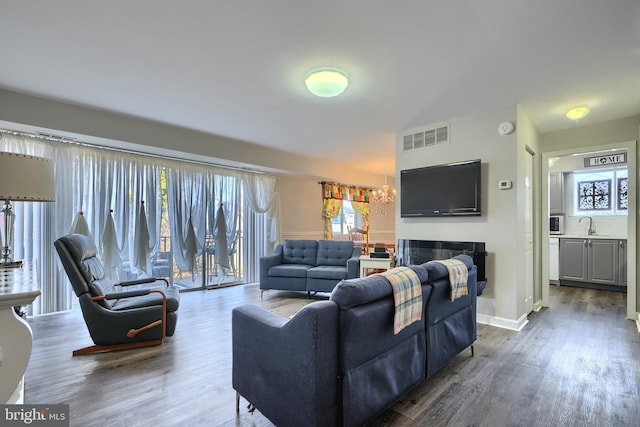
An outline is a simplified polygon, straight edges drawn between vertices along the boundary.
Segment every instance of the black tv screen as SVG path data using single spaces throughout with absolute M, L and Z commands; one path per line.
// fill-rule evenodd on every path
M 420 168 L 401 171 L 400 178 L 401 200 L 401 217 L 429 217 L 452 216 L 481 216 L 481 160 L 476 160 L 467 161 Z

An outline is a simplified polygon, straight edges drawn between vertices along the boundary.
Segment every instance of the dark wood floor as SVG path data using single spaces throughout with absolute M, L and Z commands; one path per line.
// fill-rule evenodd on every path
M 640 339 L 634 323 L 624 319 L 626 295 L 596 290 L 552 286 L 552 307 L 531 315 L 529 324 L 520 333 L 479 324 L 474 358 L 466 351 L 386 412 L 370 422 L 374 426 L 640 426 Z M 46 404 L 69 403 L 72 426 L 272 426 L 258 411 L 250 414 L 243 405 L 239 417 L 235 411 L 235 393 L 231 387 L 231 308 L 244 303 L 256 303 L 285 316 L 290 316 L 310 301 L 302 294 L 271 291 L 260 301 L 260 292 L 255 284 L 182 294 L 180 313 L 176 334 L 159 347 L 77 357 L 71 357 L 71 350 L 91 344 L 80 313 L 66 313 L 29 318 L 34 334 L 34 349 L 25 378 L 25 402 Z

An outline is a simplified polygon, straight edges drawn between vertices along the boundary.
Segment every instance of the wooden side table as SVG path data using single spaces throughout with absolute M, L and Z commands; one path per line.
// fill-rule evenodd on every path
M 22 267 L 6 268 L 0 267 L 0 403 L 20 404 L 24 403 L 24 388 L 23 379 L 32 350 L 32 331 L 26 320 L 16 314 L 13 306 L 23 306 L 31 304 L 41 293 L 38 289 L 37 276 L 35 265 L 30 262 L 25 262 Z
M 393 264 L 393 258 L 371 258 L 370 255 L 363 255 L 359 257 L 360 263 L 360 277 L 365 277 L 367 269 L 387 270 L 391 269 Z

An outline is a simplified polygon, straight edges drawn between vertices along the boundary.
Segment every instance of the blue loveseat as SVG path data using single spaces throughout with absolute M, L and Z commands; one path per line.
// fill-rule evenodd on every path
M 477 269 L 470 256 L 455 256 L 468 267 L 467 295 L 451 301 L 448 270 L 441 264 L 433 261 L 412 267 L 420 279 L 422 291 L 422 320 L 413 323 L 394 335 L 394 299 L 391 286 L 383 275 L 375 275 L 343 281 L 335 287 L 328 301 L 319 301 L 308 304 L 289 320 L 254 305 L 237 306 L 232 312 L 233 388 L 277 426 L 360 426 L 389 407 L 452 360 L 463 350 L 470 346 L 472 355 L 476 332 Z
M 359 277 L 359 257 L 361 253 L 361 248 L 355 247 L 352 241 L 322 240 L 285 240 L 283 244 L 277 244 L 273 254 L 260 259 L 260 287 L 262 291 L 270 289 L 313 292 L 331 292 L 341 280 Z

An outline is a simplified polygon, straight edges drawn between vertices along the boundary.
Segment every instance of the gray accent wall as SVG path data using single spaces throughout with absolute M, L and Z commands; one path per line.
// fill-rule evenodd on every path
M 398 139 L 396 149 L 396 181 L 399 185 L 400 170 L 475 159 L 482 159 L 482 215 L 478 217 L 400 218 L 399 207 L 396 214 L 396 239 L 467 241 L 482 241 L 486 243 L 488 255 L 486 264 L 488 283 L 482 296 L 478 298 L 478 321 L 512 329 L 521 329 L 527 321 L 524 305 L 523 255 L 524 249 L 523 215 L 524 201 L 521 187 L 524 175 L 525 141 L 533 145 L 537 144 L 536 135 L 531 125 L 524 124 L 522 131 L 516 123 L 520 117 L 517 105 L 498 110 L 480 113 L 450 120 L 450 144 L 403 152 L 401 135 Z M 510 120 L 518 127 L 515 133 L 503 136 L 498 135 L 498 124 Z M 510 190 L 500 190 L 497 183 L 503 180 L 510 180 L 514 184 Z M 425 184 L 424 192 L 431 186 L 439 183 Z M 529 122 L 527 117 L 521 122 Z

